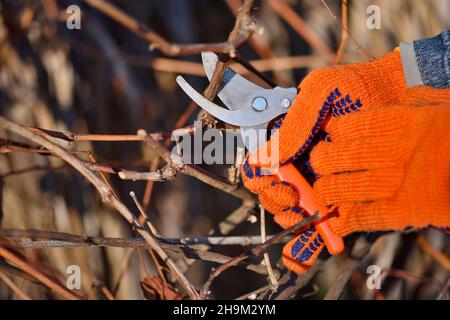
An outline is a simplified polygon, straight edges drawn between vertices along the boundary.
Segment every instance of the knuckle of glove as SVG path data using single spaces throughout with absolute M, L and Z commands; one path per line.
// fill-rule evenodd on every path
M 328 173 L 331 171 L 329 167 L 330 159 L 329 154 L 333 151 L 330 142 L 320 142 L 313 148 L 310 154 L 310 163 L 316 175 L 320 176 Z
M 298 223 L 306 217 L 307 217 L 307 213 L 301 208 L 297 206 L 291 208 L 287 208 L 279 212 L 274 215 L 274 221 L 284 229 L 286 229 Z
M 326 207 L 337 206 L 341 197 L 342 192 L 351 192 L 351 189 L 341 190 L 339 186 L 341 184 L 335 180 L 337 179 L 333 176 L 327 176 L 320 178 L 314 183 L 313 188 L 314 197 L 316 198 L 319 203 Z
M 274 214 L 281 212 L 286 209 L 294 207 L 298 202 L 298 194 L 289 184 L 282 182 L 278 181 L 275 177 L 271 176 L 275 180 L 270 185 L 263 189 L 261 193 L 259 193 L 259 198 L 264 207 L 270 212 Z
M 314 195 L 319 202 L 325 206 L 332 207 L 338 207 L 342 204 L 352 202 L 359 203 L 361 202 L 374 201 L 391 198 L 398 190 L 403 180 L 404 172 L 397 168 L 388 168 L 384 169 L 380 169 L 348 173 L 336 174 L 320 177 L 315 183 L 313 187 Z

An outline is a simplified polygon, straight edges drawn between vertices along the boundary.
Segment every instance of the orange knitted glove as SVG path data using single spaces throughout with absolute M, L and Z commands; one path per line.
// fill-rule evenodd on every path
M 450 232 L 450 133 L 447 129 L 450 125 L 450 89 L 438 89 L 419 87 L 405 90 L 397 105 L 387 106 L 371 106 L 362 111 L 341 117 L 332 118 L 327 128 L 330 134 L 331 141 L 323 141 L 313 148 L 310 160 L 312 166 L 319 178 L 314 185 L 314 194 L 323 205 L 338 209 L 339 216 L 328 219 L 330 229 L 342 237 L 357 231 L 376 231 L 403 230 L 409 227 L 422 228 L 431 226 Z M 313 229 L 297 236 L 288 243 L 283 250 L 283 260 L 288 268 L 298 273 L 304 272 L 315 260 L 324 246 L 319 234 Z M 292 210 L 288 210 L 282 214 L 282 223 L 286 226 L 296 223 L 303 218 Z
M 407 104 L 372 108 L 340 118 L 333 118 L 327 127 L 332 141 L 321 142 L 312 150 L 310 162 L 319 177 L 313 187 L 315 196 L 323 204 L 338 211 L 338 217 L 331 217 L 328 221 L 331 230 L 342 237 L 356 231 L 384 231 L 431 227 L 438 228 L 445 232 L 450 233 L 450 133 L 448 129 L 450 125 L 450 89 L 416 88 L 407 90 L 407 95 L 400 101 Z M 299 273 L 303 272 L 312 265 L 324 246 L 316 230 L 304 234 L 298 235 L 287 244 L 283 250 L 283 261 L 288 268 Z M 301 219 L 291 213 L 292 224 Z
M 338 65 L 315 70 L 306 76 L 299 86 L 299 93 L 283 122 L 280 128 L 274 134 L 271 139 L 279 142 L 276 146 L 279 150 L 279 161 L 283 164 L 297 158 L 308 148 L 321 127 L 327 115 L 331 113 L 333 117 L 341 116 L 355 111 L 364 110 L 366 106 L 381 105 L 395 103 L 406 85 L 399 50 L 390 53 L 379 59 L 370 62 L 345 65 Z M 272 144 L 268 143 L 261 148 L 260 153 L 270 155 Z
M 284 120 L 279 130 L 275 132 L 280 142 L 280 161 L 285 162 L 291 160 L 305 151 L 310 145 L 328 113 L 335 117 L 358 110 L 364 110 L 368 105 L 392 103 L 396 101 L 400 93 L 406 86 L 399 52 L 392 52 L 381 58 L 371 62 L 347 65 L 340 65 L 319 69 L 310 73 L 301 83 L 299 95 Z M 261 176 L 259 168 L 249 165 L 247 161 L 243 167 L 243 182 L 248 189 L 259 195 L 260 200 L 267 210 L 275 214 L 275 221 L 284 227 L 292 226 L 292 222 L 287 218 L 283 218 L 285 214 L 293 211 L 300 212 L 300 208 L 293 208 L 297 203 L 297 192 L 287 184 L 281 183 L 273 176 Z
M 279 129 L 275 133 L 276 137 L 280 142 L 280 160 L 284 162 L 291 161 L 308 149 L 327 115 L 331 112 L 332 118 L 338 117 L 354 111 L 363 110 L 369 105 L 392 103 L 396 102 L 400 94 L 406 85 L 401 62 L 400 53 L 397 51 L 371 62 L 348 65 L 340 65 L 319 69 L 310 73 L 302 82 L 299 87 L 300 91 L 297 98 Z M 261 175 L 258 167 L 253 166 L 246 162 L 243 167 L 243 182 L 247 188 L 258 195 L 261 202 L 268 211 L 274 214 L 274 218 L 277 223 L 286 228 L 298 222 L 305 214 L 302 209 L 296 206 L 298 202 L 298 194 L 290 185 L 279 181 L 276 177 Z M 305 233 L 303 239 L 308 243 L 303 248 L 321 248 L 322 239 L 313 236 L 309 233 Z M 304 268 L 308 267 L 319 253 L 320 250 L 303 251 Z

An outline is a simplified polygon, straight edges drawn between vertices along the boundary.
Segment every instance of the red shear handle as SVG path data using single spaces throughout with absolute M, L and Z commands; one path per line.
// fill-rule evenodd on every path
M 314 197 L 312 188 L 306 180 L 292 163 L 290 163 L 275 169 L 271 171 L 278 176 L 281 180 L 289 183 L 296 188 L 299 194 L 299 206 L 306 210 L 309 215 L 311 215 L 316 212 L 319 212 L 319 216 L 323 218 L 328 214 L 328 210 L 318 204 Z M 314 224 L 323 239 L 326 246 L 330 254 L 335 255 L 341 253 L 344 249 L 344 243 L 342 238 L 335 234 L 330 230 L 326 220 Z

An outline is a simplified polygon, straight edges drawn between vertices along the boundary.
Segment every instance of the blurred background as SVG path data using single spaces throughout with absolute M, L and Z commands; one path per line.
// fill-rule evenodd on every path
M 199 91 L 207 86 L 199 55 L 171 58 L 149 48 L 149 43 L 83 1 L 67 0 L 0 0 L 0 109 L 2 115 L 20 124 L 63 132 L 68 131 L 80 134 L 134 134 L 142 128 L 149 132 L 167 131 L 193 123 L 199 111 L 176 85 L 175 78 L 180 73 Z M 128 223 L 115 211 L 104 205 L 93 187 L 79 174 L 58 158 L 29 152 L 8 152 L 5 146 L 0 157 L 1 199 L 0 226 L 4 228 L 49 230 L 79 235 L 114 237 L 135 236 Z M 290 0 L 286 1 L 255 1 L 253 15 L 263 31 L 239 48 L 237 52 L 280 86 L 296 86 L 309 70 L 332 63 L 326 56 L 338 50 L 342 34 L 340 26 L 319 0 Z M 422 299 L 436 297 L 449 278 L 448 256 L 450 252 L 449 238 L 433 230 L 418 233 L 385 235 L 377 241 L 363 264 L 353 276 L 344 293 L 344 298 L 361 299 Z M 163 237 L 204 236 L 241 204 L 240 200 L 180 173 L 173 181 L 148 184 L 144 181 L 123 181 L 111 173 L 108 178 L 117 194 L 132 211 L 138 213 L 128 192 L 133 191 L 145 205 L 149 217 Z M 21 252 L 64 283 L 68 265 L 80 266 L 82 292 L 92 299 L 105 299 L 100 282 L 118 299 L 144 299 L 144 294 L 140 282 L 158 272 L 147 250 L 103 247 L 25 249 Z M 348 0 L 348 29 L 362 47 L 376 57 L 391 51 L 401 42 L 432 36 L 450 26 L 450 0 Z M 233 27 L 240 0 L 217 1 L 197 0 L 107 0 L 169 41 L 183 44 L 225 41 Z M 87 160 L 89 151 L 98 162 L 141 171 L 157 168 L 156 154 L 140 142 L 88 142 L 60 143 L 67 148 L 85 152 L 76 155 Z M 266 285 L 266 276 L 234 267 L 217 279 L 212 286 L 212 298 L 234 298 Z M 341 256 L 326 261 L 319 272 L 296 294 L 296 298 L 319 299 L 326 293 L 347 257 Z M 58 298 L 45 287 L 9 266 L 5 260 L 0 260 L 0 272 L 31 299 L 53 299 Z M 374 292 L 366 287 L 366 267 L 374 263 L 385 269 L 381 290 Z M 259 225 L 252 216 L 259 216 L 258 210 L 250 210 L 246 218 L 229 235 L 259 235 Z M 187 276 L 198 288 L 204 283 L 213 264 L 201 261 L 194 264 L 187 272 Z M 366 57 L 350 39 L 341 58 L 342 63 L 366 61 Z M 81 29 L 68 30 L 66 7 L 76 4 L 81 10 Z M 22 297 L 2 277 L 0 284 L 0 299 L 17 299 Z M 369 5 L 380 7 L 380 29 L 368 29 Z M 245 250 L 240 246 L 213 246 L 213 250 L 232 257 Z M 327 0 L 328 7 L 336 13 L 338 22 L 342 20 L 341 1 Z M 423 239 L 442 255 L 440 264 L 420 243 Z M 276 244 L 269 252 L 273 266 L 278 264 L 281 246 Z M 203 167 L 224 177 L 228 176 L 228 166 Z M 267 217 L 267 234 L 275 234 L 281 230 Z M 7 147 L 7 139 L 21 140 L 1 131 L 2 142 Z M 305 39 L 305 30 L 319 38 Z

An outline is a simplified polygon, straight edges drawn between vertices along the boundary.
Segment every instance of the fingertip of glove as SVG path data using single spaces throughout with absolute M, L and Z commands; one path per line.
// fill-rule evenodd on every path
M 288 269 L 296 273 L 297 274 L 302 274 L 306 272 L 311 266 L 304 265 L 295 260 L 294 260 L 288 256 L 284 255 L 282 255 L 282 259 L 283 263 L 286 267 Z
M 267 210 L 273 213 L 277 213 L 284 210 L 286 208 L 290 208 L 295 206 L 298 202 L 298 193 L 289 185 L 284 184 L 274 180 L 269 188 L 262 191 L 259 195 L 260 200 L 264 206 Z

